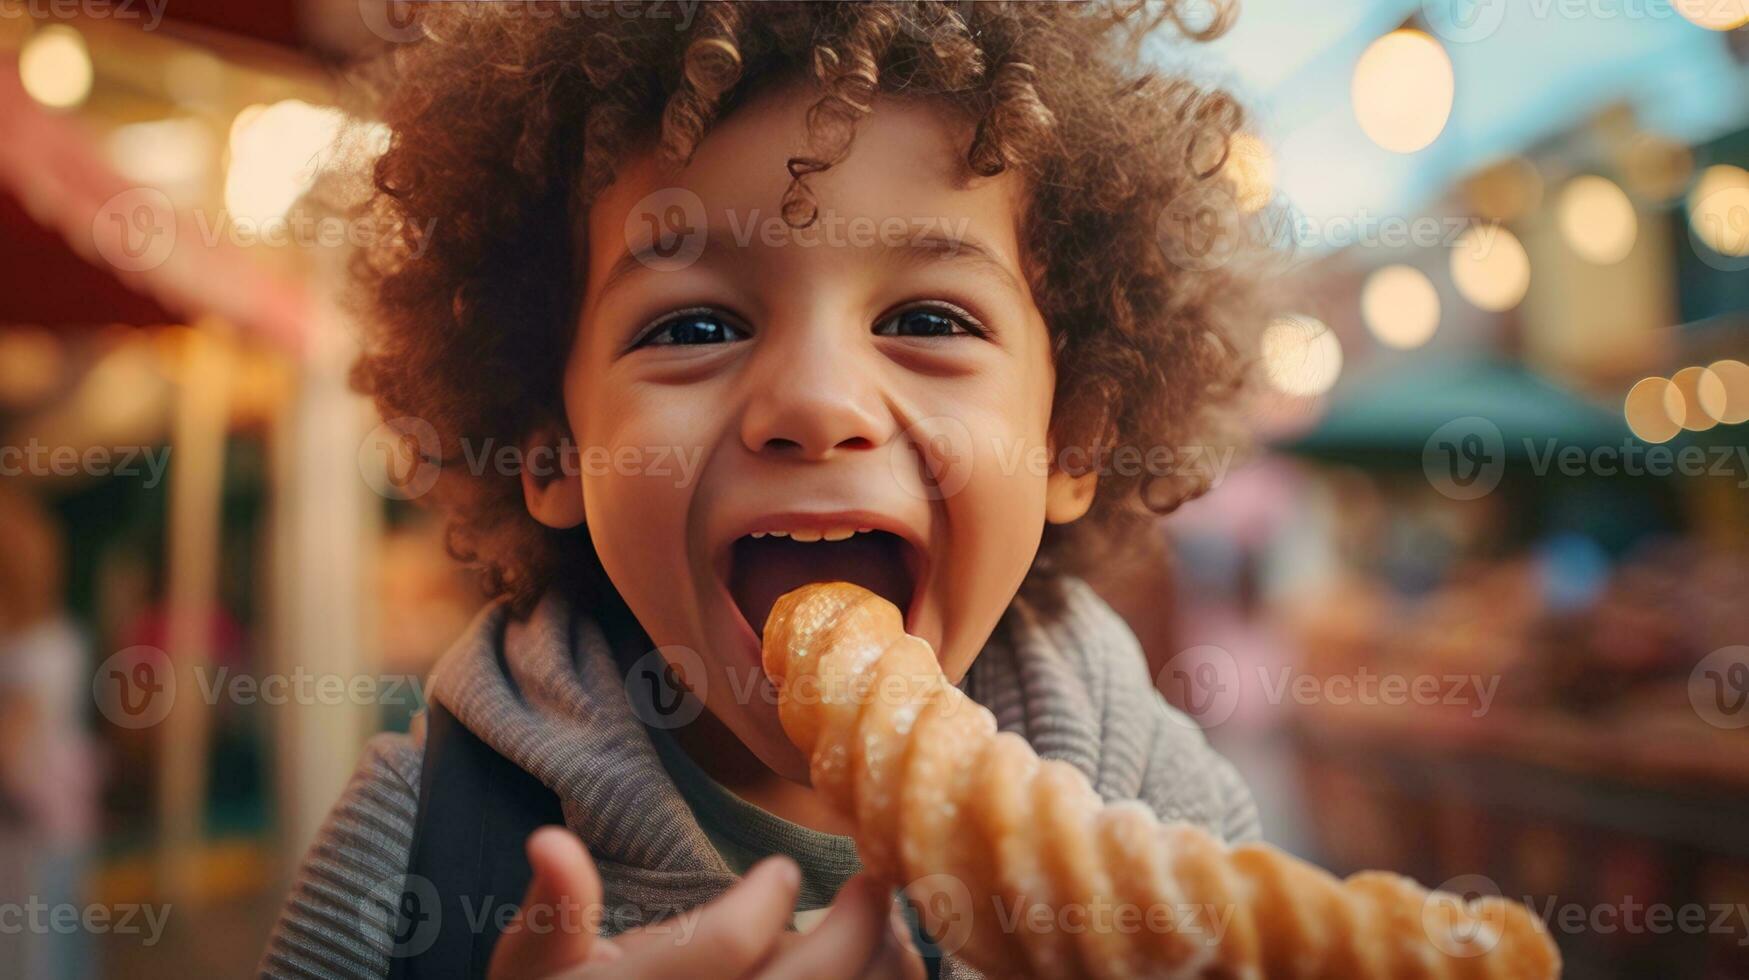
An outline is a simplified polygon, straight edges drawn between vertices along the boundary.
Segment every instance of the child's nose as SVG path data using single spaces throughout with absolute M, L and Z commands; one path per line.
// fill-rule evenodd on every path
M 885 444 L 894 434 L 896 423 L 872 376 L 873 366 L 863 363 L 849 344 L 826 337 L 765 352 L 764 362 L 754 378 L 742 425 L 742 441 L 754 453 L 773 453 L 810 460 L 826 459 L 841 451 L 874 448 Z

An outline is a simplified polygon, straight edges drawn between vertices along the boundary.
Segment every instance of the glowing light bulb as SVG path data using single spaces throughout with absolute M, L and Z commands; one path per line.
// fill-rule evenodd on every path
M 1670 5 L 1687 20 L 1703 28 L 1718 31 L 1729 31 L 1749 23 L 1749 0 L 1670 0 Z
M 1404 29 L 1391 32 L 1373 42 L 1362 54 L 1355 67 L 1351 88 L 1352 100 L 1357 121 L 1366 135 L 1382 148 L 1396 153 L 1411 153 L 1428 146 L 1439 136 L 1450 116 L 1456 86 L 1450 58 L 1440 44 L 1423 31 Z
M 1557 221 L 1564 238 L 1572 249 L 1585 260 L 1600 265 L 1609 265 L 1621 261 L 1632 251 L 1637 235 L 1637 217 L 1632 203 L 1621 189 L 1608 179 L 1594 175 L 1583 175 L 1570 180 L 1562 190 L 1558 206 Z
M 1278 390 L 1289 395 L 1309 397 L 1324 393 L 1332 387 L 1340 374 L 1343 360 L 1340 343 L 1328 327 L 1316 318 L 1304 315 L 1285 315 L 1272 320 L 1261 337 L 1261 353 L 1268 381 Z
M 1660 377 L 1649 377 L 1635 384 L 1624 400 L 1624 418 L 1631 431 L 1643 441 L 1654 444 L 1663 443 L 1674 437 L 1682 429 L 1679 421 L 1686 413 L 1686 407 L 1681 393 L 1671 381 Z
M 23 89 L 39 104 L 52 109 L 71 109 L 84 103 L 91 91 L 94 78 L 93 65 L 83 37 L 73 28 L 63 25 L 49 25 L 36 32 L 26 41 L 19 54 L 18 68 Z
M 1715 409 L 1722 409 L 1724 394 L 1722 382 L 1705 367 L 1691 366 L 1677 371 L 1670 380 L 1682 398 L 1682 414 L 1675 419 L 1683 428 L 1693 431 L 1704 431 L 1718 425 L 1718 420 L 1713 413 Z
M 1408 265 L 1391 265 L 1380 268 L 1370 275 L 1362 291 L 1361 306 L 1363 319 L 1374 336 L 1386 345 L 1401 349 L 1411 349 L 1424 345 L 1437 330 L 1440 318 L 1440 305 L 1436 289 L 1425 274 Z
M 326 162 L 348 118 L 340 110 L 289 99 L 269 106 L 251 106 L 241 111 L 232 124 L 230 136 L 230 161 L 224 188 L 225 205 L 235 219 L 265 223 L 283 219 L 295 202 L 313 186 L 318 174 Z
M 1260 139 L 1248 133 L 1238 133 L 1233 136 L 1229 144 L 1228 157 L 1223 169 L 1234 188 L 1235 200 L 1241 211 L 1251 214 L 1262 208 L 1273 194 L 1274 162 L 1268 148 Z
M 1478 308 L 1491 312 L 1503 312 L 1516 306 L 1526 295 L 1530 281 L 1530 265 L 1527 252 L 1518 238 L 1500 225 L 1473 226 L 1460 237 L 1451 254 L 1450 271 L 1458 292 Z
M 1714 165 L 1705 169 L 1688 198 L 1688 211 L 1690 224 L 1696 236 L 1709 248 L 1723 256 L 1736 257 L 1749 257 L 1749 171 L 1730 165 Z
M 1707 370 L 1718 382 L 1717 388 L 1710 391 L 1702 390 L 1703 405 L 1712 417 L 1725 424 L 1740 424 L 1749 420 L 1749 364 L 1733 359 L 1725 359 L 1708 365 Z

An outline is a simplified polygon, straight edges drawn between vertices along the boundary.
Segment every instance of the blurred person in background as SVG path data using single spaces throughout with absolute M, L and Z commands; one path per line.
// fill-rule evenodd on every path
M 63 610 L 63 544 L 54 518 L 36 500 L 15 490 L 0 488 L 0 525 L 8 528 L 5 546 L 0 548 L 0 893 L 0 902 L 12 907 L 57 909 L 81 904 L 82 880 L 95 827 L 98 779 L 95 748 L 87 730 L 84 712 L 88 669 L 85 639 Z M 15 917 L 0 934 L 0 973 L 18 969 L 16 976 L 58 980 L 92 975 L 85 936 L 52 928 L 53 917 Z

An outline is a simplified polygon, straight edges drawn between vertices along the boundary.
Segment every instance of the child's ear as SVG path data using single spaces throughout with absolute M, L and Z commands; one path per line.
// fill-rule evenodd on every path
M 1083 517 L 1091 507 L 1096 492 L 1098 473 L 1097 467 L 1089 467 L 1083 472 L 1077 473 L 1064 469 L 1061 455 L 1056 453 L 1053 446 L 1052 456 L 1056 461 L 1047 478 L 1046 507 L 1046 519 L 1048 523 L 1063 524 L 1070 523 Z
M 585 519 L 580 474 L 566 464 L 570 442 L 555 426 L 541 426 L 524 441 L 520 477 L 527 510 L 535 520 L 551 528 L 563 530 L 578 527 Z

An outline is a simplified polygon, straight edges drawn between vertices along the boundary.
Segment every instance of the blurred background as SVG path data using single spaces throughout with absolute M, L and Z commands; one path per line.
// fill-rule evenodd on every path
M 1254 113 L 1214 183 L 1161 214 L 1191 230 L 1175 261 L 1214 269 L 1242 234 L 1269 244 L 1268 278 L 1286 305 L 1261 338 L 1264 383 L 1245 407 L 1255 448 L 1180 447 L 1139 464 L 1202 467 L 1216 489 L 1160 524 L 1158 556 L 1095 583 L 1137 629 L 1162 692 L 1195 715 L 1255 787 L 1270 840 L 1333 869 L 1392 868 L 1455 891 L 1526 899 L 1550 924 L 1576 977 L 1749 978 L 1749 181 L 1749 0 L 1247 0 L 1234 29 L 1209 46 L 1161 42 L 1150 57 L 1233 89 Z M 333 217 L 349 190 L 320 179 L 342 133 L 367 151 L 387 134 L 347 116 L 342 68 L 365 49 L 418 40 L 406 7 L 369 0 L 0 0 L 0 918 L 0 977 L 235 976 L 253 969 L 292 870 L 373 731 L 405 728 L 422 703 L 423 676 L 482 603 L 476 585 L 447 559 L 398 429 L 384 426 L 344 383 L 354 336 L 329 289 L 361 236 L 395 232 Z

